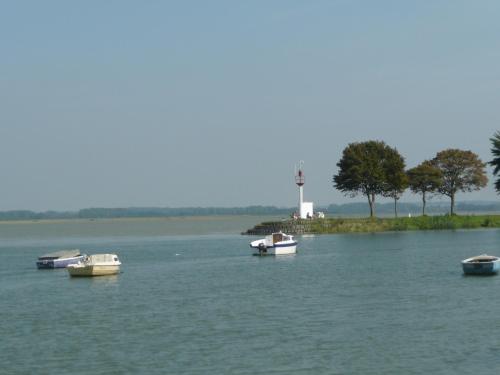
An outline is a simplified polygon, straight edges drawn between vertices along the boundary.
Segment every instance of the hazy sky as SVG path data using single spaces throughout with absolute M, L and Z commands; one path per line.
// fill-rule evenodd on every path
M 244 1 L 0 1 L 0 210 L 19 209 L 46 210 L 72 210 L 86 207 L 295 205 L 298 195 L 293 176 L 295 163 L 303 159 L 306 177 L 305 198 L 319 204 L 365 201 L 363 197 L 353 200 L 334 190 L 331 181 L 343 149 L 351 142 L 377 139 L 397 148 L 410 168 L 448 147 L 475 151 L 483 161 L 491 161 L 490 138 L 500 127 L 500 1 L 435 0 L 431 1 L 282 0 Z M 497 199 L 489 166 L 489 187 L 458 199 Z M 417 200 L 417 196 L 406 194 L 402 201 Z

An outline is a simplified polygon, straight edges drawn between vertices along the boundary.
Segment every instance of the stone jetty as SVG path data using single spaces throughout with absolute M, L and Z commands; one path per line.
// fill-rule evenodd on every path
M 288 220 L 268 222 L 264 222 L 255 226 L 247 231 L 242 233 L 244 235 L 266 235 L 277 232 L 281 231 L 288 234 L 303 234 L 312 232 L 312 220 L 306 220 L 297 219 L 293 220 Z

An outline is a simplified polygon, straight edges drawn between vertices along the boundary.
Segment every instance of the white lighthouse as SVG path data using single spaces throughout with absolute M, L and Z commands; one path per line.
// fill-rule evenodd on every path
M 303 197 L 303 187 L 305 183 L 305 178 L 303 170 L 303 161 L 299 161 L 298 169 L 296 165 L 295 181 L 299 188 L 299 216 L 301 219 L 312 218 L 313 216 L 313 202 L 304 202 Z

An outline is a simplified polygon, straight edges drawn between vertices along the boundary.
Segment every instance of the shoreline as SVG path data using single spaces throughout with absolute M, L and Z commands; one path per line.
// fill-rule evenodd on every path
M 267 217 L 277 219 L 279 215 L 195 215 L 191 216 L 165 216 L 159 217 L 155 216 L 147 217 L 127 217 L 105 218 L 72 218 L 50 219 L 34 219 L 0 220 L 0 225 L 19 224 L 62 224 L 71 223 L 75 224 L 82 223 L 93 223 L 128 222 L 151 222 L 174 221 L 201 221 L 218 220 L 222 221 L 231 218 L 249 218 L 253 217 L 258 218 L 262 218 Z
M 82 225 L 88 228 L 90 224 L 96 227 L 100 225 L 124 223 L 149 223 L 153 224 L 190 222 L 194 223 L 213 222 L 216 228 L 219 221 L 223 227 L 228 220 L 246 219 L 246 225 L 254 225 L 249 229 L 245 230 L 240 227 L 239 233 L 243 235 L 267 235 L 271 233 L 280 231 L 290 234 L 330 234 L 353 233 L 369 233 L 399 231 L 472 229 L 485 228 L 500 228 L 500 214 L 491 215 L 475 214 L 473 215 L 447 215 L 402 217 L 398 218 L 378 217 L 372 219 L 365 217 L 329 217 L 322 219 L 301 219 L 297 220 L 281 217 L 277 215 L 207 215 L 185 216 L 145 217 L 90 218 L 42 219 L 10 220 L 0 220 L 0 227 L 37 225 L 71 225 L 76 227 Z M 252 224 L 260 220 L 259 224 Z
M 242 233 L 242 235 L 267 235 L 272 233 L 281 231 L 289 234 L 330 234 L 353 233 L 367 233 L 405 231 L 442 230 L 472 229 L 487 228 L 500 228 L 500 215 L 465 215 L 457 216 L 444 215 L 442 216 L 425 216 L 390 218 L 331 218 L 307 220 L 307 219 L 262 222 Z

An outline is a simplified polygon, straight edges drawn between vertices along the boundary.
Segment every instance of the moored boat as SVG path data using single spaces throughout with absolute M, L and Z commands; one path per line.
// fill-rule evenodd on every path
M 498 257 L 484 254 L 482 255 L 476 256 L 466 259 L 461 262 L 464 274 L 473 275 L 490 275 L 498 273 L 500 269 L 500 258 Z
M 38 269 L 43 269 L 64 268 L 71 264 L 75 264 L 84 259 L 84 255 L 77 248 L 72 250 L 63 250 L 43 255 L 39 257 L 36 263 Z
M 118 258 L 117 254 L 96 254 L 85 257 L 83 260 L 76 264 L 69 265 L 67 268 L 68 271 L 71 276 L 95 276 L 114 275 L 120 273 L 120 267 L 121 263 Z
M 280 255 L 295 254 L 296 252 L 297 243 L 292 236 L 281 232 L 277 232 L 267 236 L 264 238 L 250 242 L 250 246 L 253 250 L 253 255 Z

